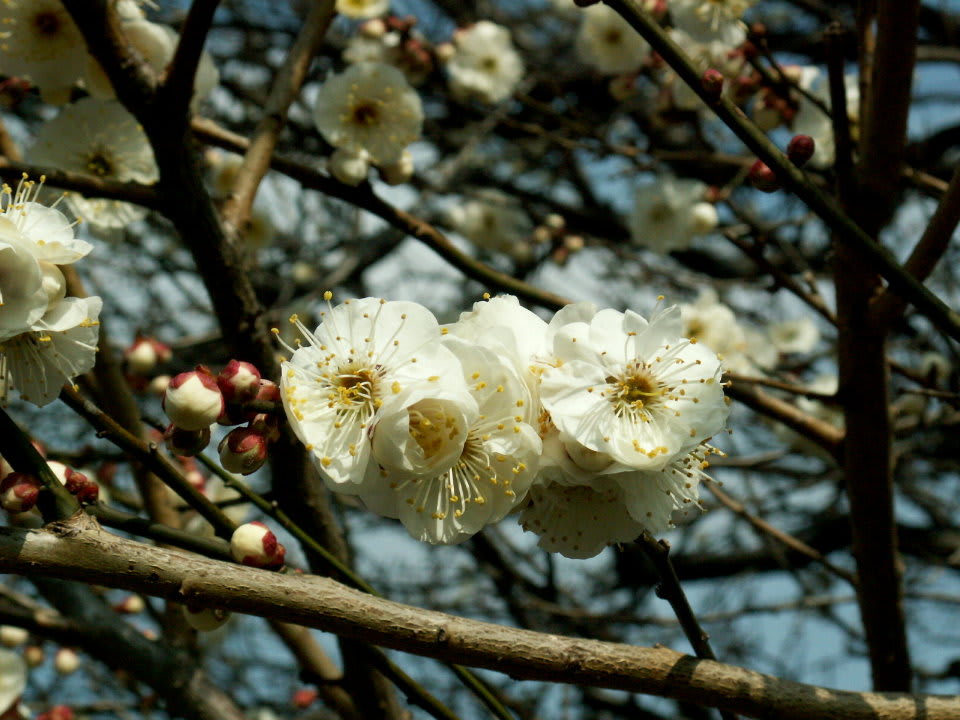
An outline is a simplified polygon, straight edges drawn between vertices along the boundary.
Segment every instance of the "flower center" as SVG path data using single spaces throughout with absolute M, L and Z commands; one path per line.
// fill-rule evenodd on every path
M 102 151 L 97 150 L 87 157 L 86 164 L 86 168 L 89 173 L 98 177 L 110 177 L 113 173 L 113 165 L 109 157 Z
M 619 377 L 609 376 L 604 379 L 610 388 L 606 394 L 613 404 L 618 415 L 628 413 L 633 414 L 658 403 L 667 390 L 665 386 L 657 380 L 645 363 L 635 363 L 633 367 L 629 367 L 625 373 Z
M 358 104 L 352 108 L 351 119 L 354 124 L 359 126 L 368 127 L 376 124 L 380 118 L 380 114 L 378 109 L 374 103 L 367 101 Z
M 648 217 L 651 222 L 657 224 L 665 222 L 672 216 L 673 212 L 668 204 L 661 202 L 656 202 L 650 206 L 648 213 Z
M 611 45 L 615 45 L 620 43 L 622 38 L 622 34 L 620 30 L 615 28 L 610 28 L 612 29 L 608 29 L 604 35 L 604 41 Z
M 55 11 L 48 11 L 39 13 L 33 17 L 33 25 L 39 35 L 46 37 L 51 37 L 56 35 L 60 29 L 61 23 L 60 19 Z
M 335 397 L 341 406 L 345 406 L 373 404 L 375 400 L 376 384 L 379 377 L 375 369 L 348 366 L 339 370 L 333 381 Z
M 420 409 L 411 408 L 409 412 L 409 430 L 410 434 L 423 451 L 425 459 L 430 459 L 439 453 L 449 441 L 457 439 L 462 433 L 456 419 L 446 414 L 441 406 L 433 405 Z
M 495 72 L 498 68 L 499 63 L 497 58 L 492 56 L 485 56 L 481 61 L 479 65 L 481 69 L 487 72 L 491 73 Z

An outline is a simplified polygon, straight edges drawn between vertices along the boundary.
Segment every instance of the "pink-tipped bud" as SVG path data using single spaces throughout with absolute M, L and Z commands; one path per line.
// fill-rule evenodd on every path
M 6 647 L 17 647 L 24 644 L 29 638 L 29 632 L 22 628 L 9 625 L 4 625 L 0 627 L 0 644 Z
M 127 596 L 113 607 L 115 611 L 122 614 L 138 614 L 145 609 L 145 603 L 141 596 L 134 594 Z
M 285 556 L 285 547 L 279 543 L 275 535 L 267 526 L 260 522 L 255 521 L 240 525 L 234 532 L 231 538 L 231 554 L 236 561 L 248 566 L 269 569 L 282 567 Z
M 802 167 L 811 159 L 815 152 L 816 147 L 814 139 L 808 135 L 799 134 L 794 136 L 790 141 L 787 147 L 787 156 L 793 164 L 798 167 Z
M 29 667 L 37 667 L 43 663 L 45 659 L 45 654 L 42 648 L 36 645 L 29 645 L 24 648 L 23 653 L 24 660 Z
M 280 426 L 280 416 L 266 413 L 258 413 L 249 421 L 249 428 L 253 431 L 261 435 L 270 443 L 277 441 L 281 435 Z
M 271 380 L 263 379 L 256 397 L 255 401 L 259 403 L 272 403 L 279 407 L 281 404 L 281 394 L 279 386 Z M 252 420 L 259 412 L 250 409 L 245 416 L 245 420 Z
M 55 705 L 48 710 L 38 715 L 36 720 L 74 720 L 74 713 L 71 707 L 66 705 Z
M 164 374 L 153 377 L 146 386 L 146 390 L 153 395 L 163 397 L 172 379 L 170 375 Z
M 42 485 L 37 478 L 29 474 L 15 471 L 8 474 L 0 483 L 0 507 L 12 514 L 26 512 L 32 509 L 36 504 Z
M 246 475 L 255 472 L 266 462 L 268 444 L 266 438 L 259 433 L 249 428 L 235 428 L 222 439 L 218 447 L 221 463 L 226 470 Z
M 757 160 L 752 166 L 749 172 L 748 177 L 753 186 L 764 192 L 772 193 L 780 189 L 781 185 L 779 180 L 773 170 L 761 160 Z
M 186 430 L 171 423 L 167 428 L 164 434 L 164 441 L 168 450 L 173 454 L 179 456 L 192 457 L 203 451 L 211 441 L 211 431 L 209 425 L 199 430 Z
M 123 355 L 127 370 L 133 374 L 143 376 L 150 375 L 158 364 L 159 358 L 157 351 L 151 339 L 144 336 L 137 336 L 133 343 L 125 349 Z
M 701 75 L 701 85 L 708 97 L 708 102 L 715 103 L 719 101 L 723 91 L 724 83 L 724 77 L 721 72 L 713 68 L 709 68 Z
M 201 632 L 208 632 L 216 629 L 220 627 L 229 620 L 230 614 L 228 611 L 217 608 L 195 608 L 187 606 L 183 606 L 184 616 L 188 624 L 194 629 Z
M 171 380 L 164 395 L 163 406 L 172 423 L 186 430 L 200 430 L 213 424 L 224 410 L 224 398 L 212 373 L 205 366 L 197 366 L 195 370 L 179 374 Z
M 64 484 L 68 492 L 74 495 L 80 503 L 85 504 L 95 503 L 99 498 L 99 487 L 97 483 L 91 480 L 84 474 L 67 468 L 65 473 Z
M 296 709 L 306 709 L 315 702 L 318 697 L 318 690 L 311 688 L 304 688 L 294 692 L 290 702 Z
M 261 375 L 258 369 L 251 363 L 232 359 L 217 377 L 217 384 L 226 402 L 240 404 L 254 399 L 257 395 L 261 381 Z
M 54 667 L 57 672 L 62 675 L 68 675 L 76 671 L 80 666 L 80 659 L 76 651 L 70 648 L 61 647 L 57 652 L 54 659 Z
M 201 492 L 205 492 L 206 479 L 199 466 L 193 457 L 178 456 L 178 460 L 184 476 L 188 483 Z

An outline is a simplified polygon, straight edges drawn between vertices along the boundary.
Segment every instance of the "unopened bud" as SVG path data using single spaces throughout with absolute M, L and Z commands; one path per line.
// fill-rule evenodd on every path
M 28 667 L 36 667 L 42 664 L 45 659 L 45 654 L 42 648 L 36 645 L 25 646 L 23 653 L 23 657 Z
M 217 608 L 192 608 L 188 606 L 183 606 L 184 616 L 187 622 L 193 629 L 203 632 L 208 632 L 216 629 L 220 627 L 229 620 L 230 615 L 228 611 Z
M 42 485 L 38 479 L 32 475 L 16 471 L 8 474 L 0 483 L 0 506 L 9 513 L 13 514 L 30 511 L 36 504 Z
M 363 23 L 359 29 L 359 33 L 367 38 L 376 39 L 383 37 L 387 31 L 387 25 L 381 18 L 373 18 Z
M 113 607 L 115 611 L 122 614 L 137 614 L 141 612 L 145 609 L 145 603 L 141 596 L 134 594 L 127 596 Z
M 261 380 L 260 371 L 251 363 L 233 359 L 225 367 L 217 377 L 217 384 L 226 402 L 240 404 L 255 398 L 258 392 Z
M 559 231 L 564 229 L 566 225 L 565 217 L 557 213 L 549 213 L 544 219 L 543 224 L 548 228 L 555 231 Z
M 290 702 L 296 709 L 305 709 L 315 702 L 318 697 L 318 690 L 311 688 L 304 688 L 294 692 Z
M 408 182 L 413 175 L 414 171 L 414 165 L 412 153 L 406 148 L 401 154 L 397 160 L 392 163 L 380 165 L 379 170 L 381 178 L 389 185 L 398 185 Z
M 171 423 L 167 428 L 164 434 L 164 441 L 167 448 L 173 455 L 191 457 L 197 455 L 205 449 L 211 440 L 211 431 L 209 425 L 199 430 L 186 430 Z
M 278 568 L 283 566 L 285 555 L 285 547 L 279 543 L 275 535 L 267 526 L 260 522 L 255 521 L 240 525 L 234 532 L 231 538 L 231 554 L 236 561 L 248 566 L 262 568 Z
M 263 465 L 267 458 L 268 443 L 265 437 L 254 430 L 245 427 L 232 430 L 222 439 L 218 447 L 221 463 L 226 470 L 239 473 L 245 475 L 253 473 Z
M 773 170 L 761 160 L 757 160 L 752 166 L 749 172 L 748 177 L 753 186 L 762 191 L 770 193 L 777 191 L 781 186 L 780 182 Z
M 84 474 L 71 469 L 67 468 L 65 474 L 65 480 L 64 484 L 67 491 L 74 495 L 81 504 L 91 504 L 96 502 L 99 498 L 99 487 L 97 483 L 91 480 Z
M 124 359 L 129 372 L 135 374 L 143 376 L 151 374 L 159 362 L 163 361 L 160 349 L 166 347 L 166 359 L 169 359 L 169 348 L 145 336 L 137 336 L 133 343 L 124 351 Z
M 259 403 L 271 403 L 280 406 L 281 402 L 281 394 L 279 386 L 271 380 L 263 379 L 256 397 L 255 401 Z M 244 419 L 251 420 L 258 414 L 257 411 L 249 410 Z
M 172 379 L 170 375 L 165 374 L 159 375 L 151 379 L 146 388 L 148 392 L 154 395 L 162 397 L 165 393 Z
M 701 75 L 701 84 L 703 89 L 708 97 L 706 98 L 708 102 L 715 103 L 719 101 L 723 92 L 724 80 L 723 74 L 719 71 L 713 68 L 709 68 Z
M 25 643 L 29 638 L 29 632 L 22 628 L 9 625 L 4 625 L 0 627 L 0 644 L 6 647 L 16 647 Z
M 365 151 L 355 152 L 339 148 L 333 152 L 328 161 L 328 169 L 332 176 L 344 184 L 355 187 L 366 180 L 370 166 L 369 156 Z
M 280 416 L 266 413 L 259 413 L 250 420 L 248 427 L 253 431 L 261 435 L 266 439 L 268 443 L 276 442 L 279 438 L 281 433 L 280 428 Z
M 701 202 L 694 205 L 691 212 L 692 218 L 691 226 L 696 234 L 700 235 L 708 233 L 715 229 L 718 223 L 718 213 L 715 205 L 708 202 Z
M 76 671 L 80 666 L 80 659 L 77 653 L 73 649 L 69 648 L 61 647 L 57 652 L 54 659 L 54 667 L 56 671 L 62 675 L 68 675 Z
M 571 253 L 578 252 L 584 248 L 585 241 L 582 235 L 567 235 L 564 239 L 563 243 L 565 248 Z
M 816 147 L 814 139 L 808 135 L 799 134 L 794 136 L 790 141 L 787 148 L 787 156 L 796 167 L 802 167 L 811 159 L 815 152 Z
M 438 61 L 442 63 L 449 62 L 456 54 L 456 49 L 453 43 L 445 42 L 437 45 L 434 51 Z
M 205 366 L 198 366 L 195 370 L 179 374 L 172 379 L 164 395 L 163 406 L 172 423 L 186 430 L 200 430 L 213 424 L 224 410 L 224 398 L 212 373 Z

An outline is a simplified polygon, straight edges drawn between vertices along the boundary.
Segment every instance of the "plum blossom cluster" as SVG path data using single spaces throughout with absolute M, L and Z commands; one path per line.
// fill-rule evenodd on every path
M 702 344 L 683 336 L 679 307 L 659 308 L 649 320 L 631 311 L 599 310 L 588 302 L 567 306 L 548 322 L 523 308 L 512 295 L 484 299 L 451 324 L 441 326 L 429 310 L 416 303 L 369 298 L 348 300 L 334 307 L 327 292 L 327 307 L 313 332 L 295 316 L 290 319 L 304 336 L 282 367 L 281 392 L 288 420 L 333 492 L 357 497 L 368 509 L 387 517 L 398 518 L 413 537 L 432 543 L 458 543 L 516 510 L 523 528 L 537 534 L 542 548 L 576 558 L 593 557 L 609 544 L 633 540 L 645 530 L 657 534 L 671 526 L 674 513 L 696 504 L 708 456 L 716 451 L 706 442 L 724 427 L 727 411 L 718 356 Z
M 90 252 L 92 245 L 75 237 L 75 226 L 54 206 L 49 207 L 37 201 L 43 182 L 36 183 L 24 177 L 15 190 L 4 184 L 0 190 L 0 306 L 0 380 L 2 400 L 5 404 L 9 389 L 16 389 L 22 399 L 42 407 L 57 398 L 63 383 L 93 368 L 99 332 L 98 319 L 102 304 L 99 297 L 79 298 L 66 296 L 66 279 L 58 266 L 72 264 Z

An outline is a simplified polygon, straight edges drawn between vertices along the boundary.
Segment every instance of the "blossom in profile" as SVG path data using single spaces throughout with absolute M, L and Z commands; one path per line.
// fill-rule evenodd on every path
M 352 65 L 343 72 L 327 79 L 318 91 L 314 113 L 314 121 L 321 134 L 332 146 L 356 153 L 366 151 L 374 164 L 397 162 L 406 146 L 420 137 L 423 120 L 423 111 L 420 97 L 397 68 L 385 64 L 364 62 Z
M 635 192 L 634 203 L 630 218 L 630 231 L 634 243 L 662 253 L 686 249 L 695 237 L 711 232 L 719 222 L 715 205 L 704 201 L 708 186 L 698 180 L 678 178 L 667 176 L 659 178 L 654 182 L 639 186 Z
M 465 540 L 490 523 L 499 521 L 523 499 L 538 470 L 541 441 L 534 426 L 535 412 L 529 389 L 514 363 L 488 348 L 448 334 L 443 341 L 462 363 L 463 387 L 413 389 L 415 403 L 404 397 L 395 410 L 386 404 L 370 431 L 377 476 L 369 479 L 360 495 L 368 507 L 384 515 L 398 517 L 413 537 L 432 543 L 455 543 Z
M 525 70 L 523 61 L 513 44 L 508 29 L 489 21 L 480 21 L 466 28 L 458 30 L 454 36 L 455 52 L 446 65 L 451 92 L 459 99 L 473 98 L 488 104 L 498 103 L 509 98 L 523 77 Z
M 743 43 L 746 38 L 746 27 L 742 20 L 744 12 L 753 5 L 756 0 L 669 0 L 668 7 L 674 27 L 685 32 L 697 42 L 708 43 L 712 41 L 719 41 L 729 47 L 736 47 Z
M 390 3 L 389 0 L 336 0 L 336 4 L 335 8 L 337 12 L 345 16 L 355 19 L 364 19 L 376 17 L 386 14 L 389 10 Z
M 534 227 L 527 213 L 517 201 L 501 191 L 492 189 L 484 189 L 474 196 L 450 208 L 445 217 L 450 226 L 478 247 L 497 252 L 503 252 L 518 260 L 528 259 L 531 252 L 530 238 Z
M 295 316 L 291 319 L 307 342 L 292 350 L 292 357 L 282 364 L 281 387 L 283 405 L 292 429 L 311 452 L 316 465 L 333 490 L 357 495 L 369 477 L 368 466 L 371 462 L 369 431 L 375 415 L 389 399 L 402 395 L 409 403 L 418 400 L 415 388 L 426 388 L 424 396 L 463 376 L 460 363 L 450 350 L 440 344 L 440 327 L 432 313 L 417 303 L 364 298 L 346 301 L 321 313 L 321 324 L 311 333 Z
M 66 107 L 54 118 L 40 128 L 35 143 L 27 155 L 31 162 L 64 170 L 78 172 L 104 179 L 152 184 L 159 178 L 152 149 L 142 128 L 118 101 L 85 98 Z M 146 215 L 146 209 L 123 201 L 101 198 L 88 198 L 72 192 L 64 198 L 73 213 L 98 230 L 118 230 Z
M 657 311 L 649 321 L 629 310 L 623 313 L 610 309 L 598 311 L 589 321 L 572 322 L 556 329 L 553 350 L 559 364 L 545 368 L 541 377 L 541 400 L 556 427 L 587 449 L 608 455 L 616 462 L 636 470 L 660 470 L 698 446 L 723 428 L 728 412 L 720 381 L 721 367 L 716 354 L 704 345 L 682 337 L 680 308 L 673 306 Z
M 584 8 L 576 40 L 575 49 L 580 60 L 585 64 L 603 74 L 620 74 L 638 71 L 643 65 L 650 53 L 650 46 L 616 11 L 605 5 L 599 4 Z
M 67 102 L 72 88 L 78 80 L 87 54 L 85 41 L 69 13 L 59 0 L 5 0 L 0 7 L 0 74 L 11 76 L 23 76 L 39 87 L 45 100 L 58 104 Z

